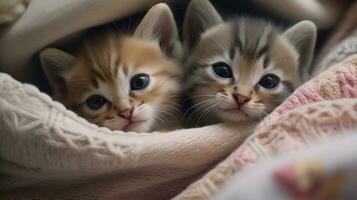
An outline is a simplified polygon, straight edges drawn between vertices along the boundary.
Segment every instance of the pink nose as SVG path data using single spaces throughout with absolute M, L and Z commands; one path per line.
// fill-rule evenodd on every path
M 235 100 L 238 106 L 244 105 L 246 103 L 250 100 L 250 98 L 244 95 L 238 94 L 240 93 L 235 93 L 233 96 L 233 97 Z
M 133 108 L 130 108 L 126 109 L 120 112 L 120 116 L 122 116 L 122 117 L 130 120 L 132 116 L 133 110 Z

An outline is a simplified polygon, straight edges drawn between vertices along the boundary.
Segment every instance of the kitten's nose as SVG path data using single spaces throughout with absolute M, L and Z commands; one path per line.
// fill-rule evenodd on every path
M 119 115 L 122 116 L 122 117 L 127 119 L 130 120 L 132 116 L 133 112 L 133 108 L 129 108 L 125 109 L 121 111 L 120 111 Z
M 238 93 L 234 93 L 236 94 L 233 94 L 233 97 L 236 102 L 238 106 L 245 105 L 243 104 L 247 103 L 250 99 L 251 98 L 244 95 Z

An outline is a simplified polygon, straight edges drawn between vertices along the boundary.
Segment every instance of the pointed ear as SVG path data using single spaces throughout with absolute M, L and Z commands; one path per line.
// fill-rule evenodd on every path
M 314 23 L 310 21 L 301 21 L 290 28 L 283 33 L 283 36 L 288 39 L 289 42 L 294 46 L 297 51 L 299 55 L 299 70 L 300 76 L 303 80 L 307 80 L 309 73 L 310 67 L 313 57 L 316 42 L 317 30 L 317 29 Z
M 218 24 L 223 22 L 221 17 L 211 3 L 207 0 L 192 0 L 188 6 L 185 16 L 183 27 L 183 37 L 184 43 L 186 48 L 189 49 L 193 48 L 199 40 L 202 33 L 211 27 Z
M 151 8 L 145 16 L 138 26 L 135 31 L 134 36 L 144 39 L 151 40 L 158 40 L 163 51 L 170 57 L 172 57 L 174 53 L 176 42 L 177 42 L 178 34 L 176 23 L 173 15 L 170 9 L 167 5 L 163 3 L 159 3 Z
M 45 74 L 52 88 L 55 95 L 63 95 L 63 93 L 66 87 L 65 83 L 64 74 L 66 72 L 70 70 L 73 66 L 76 60 L 75 57 L 63 51 L 53 48 L 48 48 L 41 51 L 39 57 L 40 55 L 40 60 Z

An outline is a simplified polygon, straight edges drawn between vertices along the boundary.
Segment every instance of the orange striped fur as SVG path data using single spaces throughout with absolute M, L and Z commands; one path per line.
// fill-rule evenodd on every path
M 83 42 L 74 56 L 60 50 L 51 48 L 43 50 L 40 55 L 43 68 L 53 89 L 55 98 L 84 118 L 93 123 L 115 130 L 135 131 L 140 132 L 163 128 L 172 120 L 171 116 L 177 105 L 177 100 L 180 89 L 179 83 L 182 71 L 178 60 L 179 56 L 176 25 L 169 9 L 165 4 L 158 4 L 151 9 L 133 33 L 126 35 L 122 34 L 115 30 L 108 29 L 87 37 Z M 135 77 L 142 74 L 149 77 L 149 84 L 143 89 L 133 89 L 133 83 L 143 83 L 135 81 Z

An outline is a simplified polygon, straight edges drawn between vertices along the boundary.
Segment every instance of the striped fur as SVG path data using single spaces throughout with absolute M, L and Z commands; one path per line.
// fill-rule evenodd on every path
M 45 72 L 54 91 L 54 96 L 69 108 L 88 120 L 99 125 L 115 130 L 135 131 L 139 132 L 165 128 L 173 120 L 172 115 L 175 111 L 180 87 L 179 83 L 182 74 L 182 70 L 177 59 L 178 55 L 174 55 L 171 49 L 178 49 L 174 45 L 177 38 L 176 27 L 173 17 L 167 6 L 163 4 L 158 4 L 149 11 L 142 22 L 133 33 L 126 35 L 120 33 L 116 30 L 108 29 L 87 36 L 74 54 L 70 55 L 60 50 L 51 48 L 43 50 L 40 55 L 41 61 Z M 133 77 L 142 73 L 149 75 L 150 79 L 149 85 L 141 90 L 133 90 L 130 83 Z M 91 109 L 87 102 L 92 95 L 100 95 L 109 101 L 99 109 Z M 120 113 L 133 107 L 131 120 L 127 119 Z M 160 31 L 165 32 L 162 36 Z
M 281 32 L 279 28 L 266 21 L 250 18 L 234 18 L 228 21 L 223 21 L 212 5 L 206 0 L 192 0 L 189 6 L 184 23 L 183 34 L 187 58 L 185 65 L 186 80 L 185 91 L 192 100 L 198 114 L 197 120 L 201 120 L 203 124 L 225 121 L 241 121 L 262 118 L 269 113 L 288 96 L 303 82 L 300 71 L 310 65 L 312 53 L 314 49 L 316 30 L 311 22 L 301 22 L 285 32 Z M 212 65 L 220 62 L 227 63 L 232 71 L 233 77 L 228 80 L 215 76 Z M 259 81 L 267 74 L 277 75 L 280 79 L 279 85 L 271 90 L 259 85 Z M 249 101 L 243 105 L 237 105 L 234 94 L 238 94 L 248 97 Z M 294 35 L 288 31 L 296 28 Z M 290 37 L 302 34 L 296 38 Z M 284 34 L 289 32 L 289 36 Z

